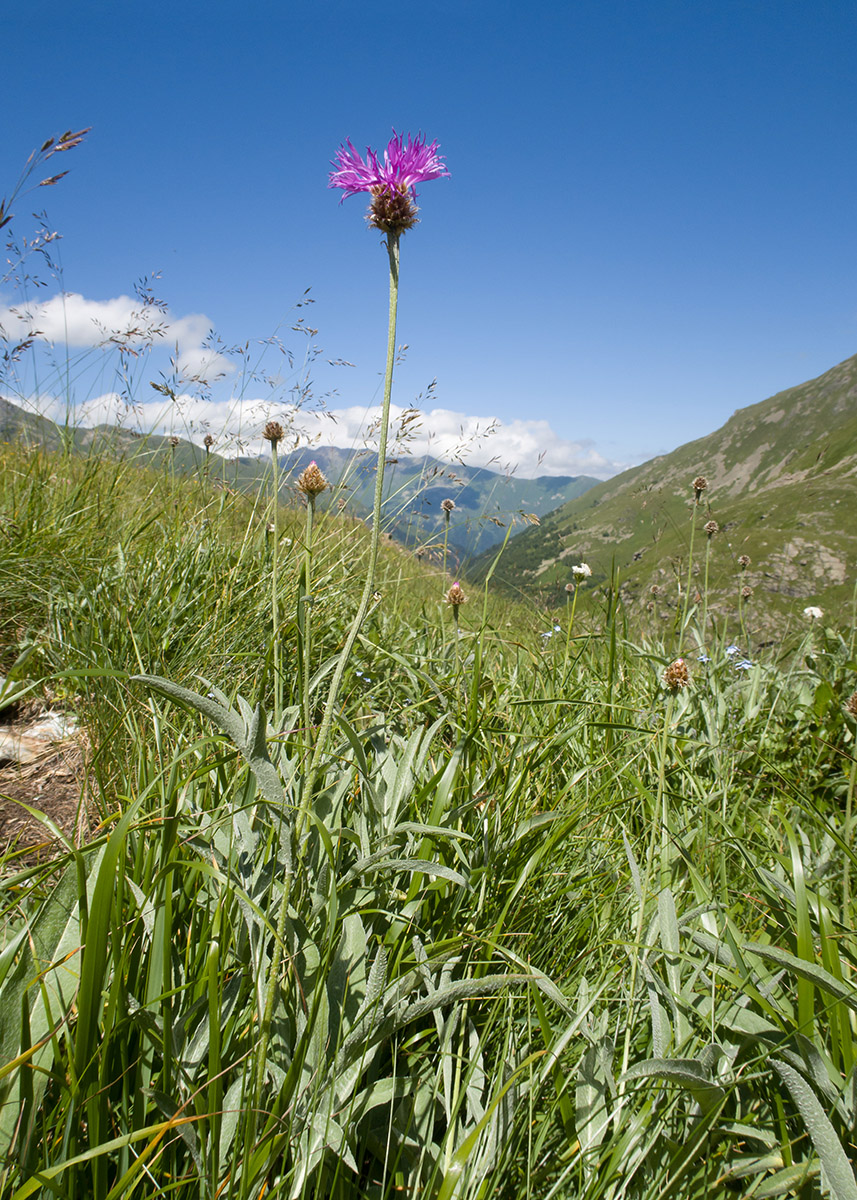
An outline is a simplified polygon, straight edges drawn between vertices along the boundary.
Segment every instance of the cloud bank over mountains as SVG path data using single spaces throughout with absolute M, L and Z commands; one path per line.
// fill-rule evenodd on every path
M 226 455 L 264 453 L 267 448 L 260 436 L 265 421 L 275 415 L 288 428 L 292 445 L 309 443 L 358 450 L 373 446 L 381 405 L 354 405 L 316 410 L 255 398 L 223 396 L 236 365 L 211 344 L 211 323 L 203 313 L 177 317 L 164 307 L 125 295 L 105 301 L 92 301 L 76 293 L 64 293 L 41 301 L 0 308 L 0 329 L 10 341 L 34 338 L 37 343 L 65 346 L 74 351 L 124 345 L 136 353 L 149 348 L 172 352 L 178 373 L 198 384 L 215 385 L 207 397 L 180 393 L 175 400 L 152 399 L 149 392 L 134 398 L 133 410 L 117 392 L 106 392 L 76 405 L 70 419 L 84 425 L 119 422 L 147 432 L 174 433 L 198 442 L 209 432 L 217 439 L 219 451 Z M 403 418 L 413 410 L 393 405 L 390 454 L 431 455 L 445 461 L 461 461 L 500 472 L 511 471 L 521 477 L 589 475 L 606 479 L 632 464 L 609 459 L 588 439 L 575 440 L 559 437 L 546 420 L 516 418 L 510 422 L 434 406 L 406 425 L 407 437 L 396 439 Z M 55 420 L 67 420 L 66 399 L 41 396 L 28 406 Z
M 47 299 L 0 308 L 0 328 L 10 340 L 20 340 L 31 337 L 43 343 L 60 344 L 76 350 L 124 344 L 135 350 L 155 343 L 176 352 L 178 369 L 187 376 L 209 382 L 233 373 L 235 368 L 231 360 L 206 345 L 212 325 L 202 313 L 177 318 L 156 304 L 147 304 L 141 299 L 124 295 L 105 301 L 89 300 L 77 293 L 60 293 Z

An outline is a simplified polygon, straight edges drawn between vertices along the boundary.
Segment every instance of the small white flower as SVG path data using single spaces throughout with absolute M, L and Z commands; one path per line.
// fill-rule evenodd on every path
M 554 625 L 553 630 L 555 632 L 561 632 L 561 627 L 559 624 L 555 624 L 557 625 Z
M 817 606 L 807 606 L 803 611 L 803 615 L 811 621 L 820 620 L 823 616 L 823 610 Z
M 733 644 L 727 647 L 725 651 L 726 655 L 731 658 L 740 653 L 739 647 Z
M 581 564 L 572 567 L 572 574 L 577 581 L 583 580 L 591 577 L 592 571 L 588 564 L 584 563 L 579 563 Z

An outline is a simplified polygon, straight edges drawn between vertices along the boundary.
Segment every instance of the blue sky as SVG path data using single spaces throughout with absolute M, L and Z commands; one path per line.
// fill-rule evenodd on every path
M 210 324 L 229 344 L 279 333 L 298 356 L 309 340 L 289 328 L 301 314 L 318 332 L 312 385 L 342 416 L 324 427 L 326 441 L 356 437 L 358 418 L 376 399 L 386 337 L 386 255 L 363 223 L 364 204 L 326 189 L 329 162 L 343 138 L 381 148 L 394 128 L 438 138 L 452 176 L 420 189 L 422 223 L 403 239 L 399 340 L 410 348 L 397 376 L 395 400 L 406 407 L 436 378 L 424 426 L 442 439 L 499 421 L 499 430 L 472 452 L 478 461 L 518 462 L 521 473 L 608 473 L 713 431 L 736 409 L 814 376 L 857 351 L 857 84 L 853 67 L 857 6 L 836 0 L 591 0 L 539 5 L 436 0 L 375 7 L 349 0 L 318 0 L 314 5 L 109 3 L 35 3 L 2 18 L 7 121 L 0 151 L 0 195 L 9 193 L 31 148 L 67 128 L 94 127 L 85 144 L 61 162 L 71 173 L 55 188 L 32 193 L 16 206 L 16 230 L 26 233 L 31 210 L 43 204 L 59 231 L 64 289 L 96 307 L 132 294 L 133 281 L 153 270 L 188 354 Z M 213 391 L 213 421 L 237 394 L 249 402 L 266 393 L 231 376 Z M 150 402 L 147 378 L 165 365 L 157 356 L 140 367 L 140 400 Z M 104 369 L 78 389 L 95 397 L 110 388 Z M 299 312 L 291 307 L 309 287 L 315 304 Z M 15 301 L 7 284 L 0 308 Z M 354 368 L 326 366 L 341 357 Z

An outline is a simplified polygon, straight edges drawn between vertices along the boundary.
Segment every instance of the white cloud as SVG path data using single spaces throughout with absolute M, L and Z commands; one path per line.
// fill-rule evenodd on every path
M 177 351 L 177 367 L 187 377 L 207 382 L 234 372 L 234 366 L 228 358 L 204 345 L 212 325 L 204 314 L 192 314 L 177 318 L 153 305 L 146 305 L 139 299 L 124 295 L 105 301 L 90 300 L 77 293 L 60 293 L 46 300 L 0 308 L 0 326 L 9 338 L 19 340 L 30 335 L 47 343 L 59 343 L 75 349 L 93 348 L 113 344 L 126 344 L 134 349 L 157 344 Z
M 152 401 L 138 406 L 130 414 L 118 393 L 107 393 L 82 404 L 71 417 L 74 422 L 89 425 L 120 420 L 146 431 L 175 433 L 200 443 L 206 432 L 216 436 L 218 451 L 226 455 L 267 453 L 269 448 L 260 435 L 265 422 L 275 416 L 288 430 L 284 449 L 299 444 L 331 445 L 356 450 L 377 444 L 377 434 L 371 432 L 381 413 L 380 405 L 367 408 L 353 406 L 319 412 L 300 410 L 288 405 L 272 405 L 261 400 L 205 399 L 187 394 L 179 395 L 175 401 Z M 443 409 L 425 411 L 407 426 L 408 438 L 399 441 L 396 435 L 404 416 L 413 411 L 393 405 L 389 454 L 431 455 L 446 461 L 461 461 L 470 466 L 483 466 L 498 472 L 512 471 L 521 478 L 584 474 L 606 479 L 632 464 L 607 459 L 591 442 L 561 439 L 545 420 L 502 422 Z M 65 402 L 44 400 L 34 408 L 58 421 L 66 419 Z

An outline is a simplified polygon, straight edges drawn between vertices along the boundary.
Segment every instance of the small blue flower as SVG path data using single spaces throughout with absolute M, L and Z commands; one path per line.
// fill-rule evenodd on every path
M 561 626 L 557 624 L 558 625 L 554 625 L 553 630 L 555 632 L 561 632 Z
M 732 644 L 726 648 L 725 653 L 728 657 L 733 657 L 738 654 L 740 654 L 740 648 L 736 645 Z
M 749 670 L 753 668 L 755 664 L 750 660 L 746 658 L 736 664 L 735 665 L 735 670 Z
M 711 661 L 709 656 L 705 654 L 698 655 L 698 662 L 705 664 Z

